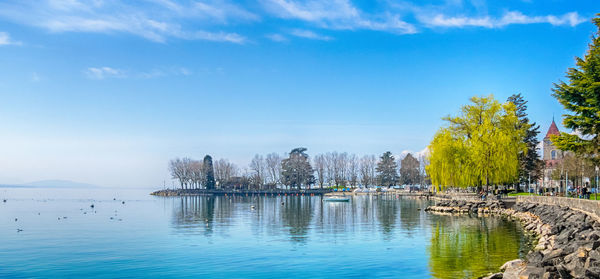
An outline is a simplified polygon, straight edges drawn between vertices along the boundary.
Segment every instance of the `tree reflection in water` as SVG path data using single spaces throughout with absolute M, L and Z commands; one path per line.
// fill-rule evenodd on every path
M 527 251 L 529 241 L 518 224 L 496 217 L 480 218 L 464 216 L 440 216 L 427 213 L 422 210 L 428 205 L 428 201 L 408 198 L 401 198 L 390 196 L 355 196 L 348 202 L 323 202 L 322 197 L 298 196 L 224 196 L 216 197 L 181 197 L 169 198 L 173 203 L 172 226 L 177 233 L 209 237 L 234 238 L 238 241 L 275 241 L 274 246 L 281 240 L 293 244 L 324 243 L 361 245 L 361 243 L 378 243 L 382 249 L 419 249 L 424 257 L 429 259 L 423 268 L 429 267 L 430 275 L 437 278 L 467 278 L 476 277 L 495 270 L 507 260 L 518 258 L 521 251 Z
M 430 256 L 430 268 L 432 275 L 436 278 L 476 278 L 497 269 L 508 260 L 519 258 L 529 245 L 530 239 L 524 235 L 521 227 L 517 223 L 505 220 L 500 217 L 493 217 L 481 218 L 465 216 L 436 216 L 431 224 L 432 228 L 431 244 L 428 248 Z

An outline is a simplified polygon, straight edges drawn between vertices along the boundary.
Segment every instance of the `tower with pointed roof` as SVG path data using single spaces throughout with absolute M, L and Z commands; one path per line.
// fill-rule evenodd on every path
M 562 151 L 556 148 L 552 142 L 550 137 L 553 135 L 561 135 L 555 123 L 554 118 L 543 140 L 543 159 L 545 162 L 547 168 L 552 168 L 561 160 L 563 156 Z
M 544 173 L 543 178 L 542 185 L 547 188 L 562 187 L 562 182 L 558 181 L 555 181 L 551 179 L 553 171 L 558 167 L 564 156 L 564 152 L 559 149 L 553 144 L 551 140 L 551 136 L 556 135 L 560 135 L 560 132 L 554 120 L 554 118 L 543 140 L 543 155 L 542 157 L 545 164 Z

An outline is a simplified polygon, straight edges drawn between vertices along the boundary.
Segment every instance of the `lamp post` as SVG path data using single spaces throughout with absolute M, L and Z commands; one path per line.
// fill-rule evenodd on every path
M 565 191 L 565 196 L 567 196 L 568 192 L 568 170 L 566 173 L 565 182 L 566 186 Z
M 596 166 L 596 191 L 594 191 L 594 199 L 597 200 L 598 200 L 598 166 Z
M 531 172 L 529 172 L 529 174 L 527 178 L 527 194 L 530 195 L 531 195 L 530 191 L 531 187 Z

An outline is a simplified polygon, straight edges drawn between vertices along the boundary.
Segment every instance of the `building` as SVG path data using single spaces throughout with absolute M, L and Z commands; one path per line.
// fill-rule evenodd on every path
M 543 140 L 543 155 L 542 157 L 545 165 L 542 186 L 546 188 L 560 187 L 561 185 L 559 181 L 555 181 L 551 179 L 552 173 L 560 164 L 564 156 L 563 152 L 555 147 L 551 140 L 551 135 L 560 135 L 560 132 L 557 127 L 553 118 L 553 120 Z

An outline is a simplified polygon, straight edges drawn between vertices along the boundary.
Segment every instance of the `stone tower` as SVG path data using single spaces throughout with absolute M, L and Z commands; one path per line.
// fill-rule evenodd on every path
M 545 162 L 547 167 L 551 168 L 557 164 L 562 158 L 562 152 L 555 147 L 550 138 L 553 135 L 561 135 L 553 119 L 552 122 L 548 130 L 546 135 L 543 140 L 543 159 Z

